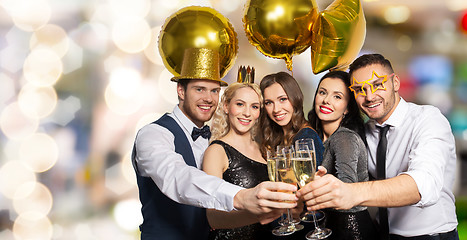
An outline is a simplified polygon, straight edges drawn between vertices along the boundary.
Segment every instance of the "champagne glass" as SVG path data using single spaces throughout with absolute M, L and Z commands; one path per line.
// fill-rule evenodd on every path
M 301 139 L 296 141 L 295 146 L 295 151 L 292 160 L 292 164 L 295 175 L 298 181 L 299 186 L 302 187 L 313 180 L 316 170 L 316 158 L 313 141 L 312 139 Z M 331 235 L 332 231 L 327 228 L 320 228 L 316 219 L 316 214 L 312 211 L 313 222 L 315 226 L 315 230 L 306 234 L 306 239 L 310 240 L 319 239 L 324 239 Z
M 324 220 L 325 216 L 324 212 L 320 210 L 315 210 L 317 211 L 304 211 L 300 216 L 300 220 L 304 222 L 311 223 L 309 222 L 317 221 L 318 223 Z M 300 139 L 295 142 L 295 147 L 298 148 L 304 145 L 308 146 L 308 148 L 313 155 L 315 152 L 313 139 L 311 138 L 303 138 L 305 139 Z M 299 184 L 300 188 L 302 185 Z
M 278 145 L 276 148 L 276 155 L 279 157 L 285 157 L 293 151 L 293 146 Z M 283 214 L 278 222 L 280 225 L 285 226 L 289 225 L 290 223 L 285 215 L 286 214 Z M 299 221 L 301 220 L 292 218 L 293 223 L 297 224 L 301 222 Z M 278 181 L 277 179 L 276 181 Z
M 290 146 L 281 145 L 277 145 L 279 146 L 276 146 L 276 153 L 275 151 L 276 157 L 286 157 L 290 152 Z M 289 222 L 286 216 L 286 214 L 283 214 L 278 222 L 280 225 L 284 226 L 288 226 L 289 224 Z M 297 224 L 301 221 L 293 219 L 292 220 L 293 222 Z M 276 181 L 279 181 L 277 178 Z M 277 170 L 276 173 L 277 175 Z
M 294 173 L 291 162 L 291 158 L 293 147 L 286 147 L 282 149 L 282 151 L 277 153 L 276 164 L 276 169 L 278 174 L 277 176 L 279 181 L 286 183 L 297 185 L 297 180 Z M 289 230 L 293 231 L 297 231 L 302 230 L 304 226 L 295 222 L 292 217 L 291 210 L 287 208 L 287 226 Z
M 272 150 L 267 150 L 267 165 L 269 180 L 275 182 L 279 181 L 278 180 L 278 176 L 276 166 L 276 160 L 278 156 L 277 157 L 276 151 Z M 272 230 L 273 235 L 280 236 L 284 236 L 289 235 L 295 232 L 290 229 L 285 225 L 281 224 L 279 225 L 282 225 L 277 227 Z M 282 220 L 278 221 L 281 222 Z

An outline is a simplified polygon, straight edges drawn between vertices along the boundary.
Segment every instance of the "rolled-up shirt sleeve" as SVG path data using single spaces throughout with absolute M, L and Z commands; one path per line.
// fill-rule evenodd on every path
M 414 133 L 415 139 L 413 147 L 409 155 L 408 171 L 400 173 L 410 175 L 414 180 L 421 196 L 421 200 L 413 206 L 421 207 L 433 205 L 439 200 L 442 191 L 446 184 L 445 177 L 452 178 L 452 176 L 445 176 L 446 171 L 446 167 L 453 157 L 452 155 L 455 144 L 449 123 L 445 117 L 436 109 L 431 109 L 429 117 L 420 122 Z
M 230 211 L 234 209 L 233 202 L 234 197 L 242 188 L 238 186 L 228 183 L 217 177 L 209 175 L 197 168 L 187 165 L 181 155 L 175 152 L 174 141 L 174 136 L 170 131 L 163 127 L 156 124 L 149 124 L 141 129 L 138 133 L 135 141 L 136 153 L 136 160 L 139 173 L 141 176 L 150 177 L 161 191 L 171 199 L 179 203 L 191 205 L 199 207 L 214 209 L 225 211 Z

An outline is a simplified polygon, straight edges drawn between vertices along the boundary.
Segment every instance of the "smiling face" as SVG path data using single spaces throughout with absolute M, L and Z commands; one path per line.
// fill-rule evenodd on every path
M 318 87 L 317 93 L 315 97 L 315 105 L 314 107 L 318 118 L 323 122 L 335 122 L 337 121 L 339 125 L 344 115 L 348 112 L 347 108 L 349 101 L 349 91 L 346 86 L 342 79 L 336 78 L 324 78 L 320 83 Z
M 288 96 L 282 87 L 279 83 L 275 83 L 270 86 L 264 89 L 263 95 L 264 99 L 265 109 L 269 118 L 279 125 L 283 127 L 288 125 L 292 118 L 292 115 L 294 111 L 292 104 L 289 100 Z
M 250 131 L 255 124 L 260 114 L 260 107 L 261 109 L 260 99 L 258 95 L 252 88 L 248 87 L 242 87 L 237 90 L 234 95 L 230 102 L 224 105 L 225 112 L 227 113 L 230 126 L 231 130 L 232 130 L 239 134 L 244 134 Z
M 179 98 L 179 106 L 181 110 L 196 126 L 200 127 L 204 125 L 204 122 L 209 121 L 217 107 L 219 99 L 220 86 L 219 82 L 208 80 L 189 80 L 186 89 L 180 84 L 177 85 L 177 90 Z
M 391 75 L 392 73 L 386 68 L 379 64 L 374 64 L 355 70 L 352 74 L 351 78 L 354 84 L 351 86 L 356 95 L 356 101 L 360 109 L 370 118 L 375 120 L 381 124 L 386 121 L 395 109 L 396 106 L 399 101 L 399 96 L 398 92 L 400 85 L 400 81 L 397 75 Z M 363 92 L 365 94 L 358 94 Z

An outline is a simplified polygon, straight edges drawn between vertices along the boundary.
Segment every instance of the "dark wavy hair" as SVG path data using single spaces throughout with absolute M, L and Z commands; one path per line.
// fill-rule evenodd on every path
M 381 65 L 387 69 L 390 73 L 394 73 L 394 71 L 390 61 L 380 54 L 366 54 L 359 57 L 349 66 L 349 75 L 351 76 L 353 72 L 359 69 L 370 65 L 377 64 Z
M 349 101 L 347 106 L 348 112 L 344 117 L 342 121 L 340 126 L 342 126 L 355 131 L 364 139 L 364 121 L 362 113 L 359 109 L 355 99 L 353 95 L 348 87 L 351 85 L 350 80 L 350 74 L 346 72 L 342 71 L 330 71 L 321 78 L 319 84 L 315 93 L 312 108 L 308 114 L 308 119 L 309 123 L 317 132 L 321 139 L 323 139 L 323 130 L 321 120 L 317 116 L 315 107 L 315 103 L 316 95 L 319 89 L 319 86 L 324 79 L 330 78 L 334 78 L 342 80 L 346 87 L 347 93 L 349 96 Z
M 303 94 L 297 81 L 289 74 L 285 72 L 277 72 L 279 73 L 269 74 L 263 78 L 260 83 L 260 88 L 264 98 L 264 90 L 275 83 L 278 83 L 284 90 L 294 110 L 290 121 L 288 125 L 291 129 L 291 131 L 285 134 L 281 126 L 269 118 L 266 111 L 261 111 L 260 122 L 260 128 L 263 133 L 260 137 L 260 147 L 263 155 L 267 149 L 273 149 L 279 145 L 286 145 L 290 143 L 297 132 L 308 124 L 304 116 L 303 107 Z

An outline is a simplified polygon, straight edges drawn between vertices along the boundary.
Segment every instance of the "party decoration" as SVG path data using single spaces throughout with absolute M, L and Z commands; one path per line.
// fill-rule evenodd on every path
M 389 75 L 379 75 L 374 71 L 372 71 L 372 76 L 370 79 L 360 82 L 358 82 L 354 76 L 352 80 L 352 84 L 349 88 L 354 94 L 355 98 L 357 98 L 359 94 L 363 96 L 366 96 L 366 91 L 365 93 L 364 88 L 365 84 L 367 84 L 370 86 L 372 94 L 378 90 L 386 90 L 385 82 L 391 77 L 394 76 L 394 72 L 388 76 Z M 360 86 L 354 86 L 358 84 L 363 84 Z M 380 79 L 382 80 L 380 81 L 376 81 Z
M 346 70 L 349 65 L 357 56 L 363 45 L 366 33 L 366 22 L 360 0 L 335 0 L 333 3 L 320 13 L 315 22 L 311 26 L 310 31 L 312 32 L 311 55 L 312 69 L 315 74 L 328 70 Z
M 257 48 L 261 53 L 269 57 L 281 59 L 285 59 L 288 70 L 292 71 L 292 57 L 305 51 L 309 46 L 311 42 L 311 32 L 308 30 L 318 14 L 317 5 L 315 0 L 249 0 L 247 3 L 243 20 L 246 34 L 251 44 Z
M 167 18 L 161 29 L 159 37 L 159 51 L 165 66 L 175 77 L 180 76 L 185 49 L 194 48 L 207 48 L 219 51 L 220 73 L 221 77 L 224 77 L 233 65 L 238 52 L 238 42 L 237 35 L 228 19 L 214 9 L 208 7 L 190 6 L 181 9 Z
M 256 68 L 248 66 L 247 67 L 243 66 L 240 66 L 238 70 L 237 81 L 239 83 L 254 83 L 255 69 Z

